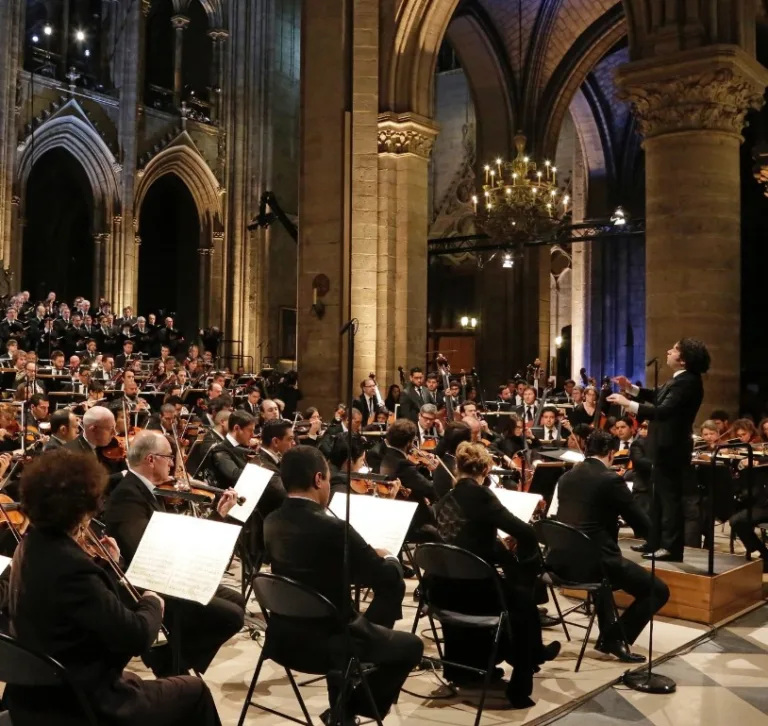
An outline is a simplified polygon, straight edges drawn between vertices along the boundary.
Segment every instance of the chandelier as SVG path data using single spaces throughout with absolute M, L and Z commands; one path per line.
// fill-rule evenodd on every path
M 520 246 L 525 242 L 543 237 L 560 224 L 569 211 L 570 197 L 557 187 L 557 169 L 548 161 L 544 161 L 543 170 L 525 153 L 526 137 L 520 133 L 513 140 L 518 154 L 512 162 L 504 162 L 501 158 L 496 159 L 495 165 L 486 165 L 482 199 L 472 198 L 478 228 L 492 239 L 513 246 Z

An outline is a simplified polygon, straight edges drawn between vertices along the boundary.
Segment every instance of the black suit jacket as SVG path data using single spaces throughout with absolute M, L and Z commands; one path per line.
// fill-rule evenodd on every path
M 625 481 L 615 472 L 607 467 L 597 459 L 589 458 L 561 476 L 558 482 L 558 520 L 574 527 L 588 535 L 602 550 L 604 560 L 621 559 L 621 551 L 618 545 L 619 516 L 634 529 L 637 536 L 644 537 L 650 528 L 650 520 L 634 500 Z M 551 563 L 557 568 L 556 562 Z
M 328 514 L 320 505 L 308 500 L 288 497 L 281 506 L 267 517 L 264 524 L 265 545 L 273 573 L 295 579 L 317 590 L 341 610 L 345 603 L 342 562 L 344 557 L 344 521 Z M 349 540 L 351 582 L 361 587 L 371 587 L 376 595 L 366 611 L 366 618 L 372 622 L 389 627 L 402 617 L 401 605 L 404 589 L 401 567 L 395 558 L 381 558 L 352 527 Z
M 409 461 L 404 454 L 396 449 L 387 446 L 379 468 L 379 474 L 395 476 L 400 480 L 402 487 L 412 490 L 409 501 L 417 502 L 419 506 L 412 521 L 411 532 L 434 522 L 434 516 L 430 505 L 436 501 L 437 497 L 433 483 L 421 474 L 418 467 Z
M 693 446 L 692 432 L 695 419 L 703 399 L 703 386 L 701 376 L 687 371 L 683 371 L 659 388 L 657 404 L 653 404 L 654 392 L 649 389 L 640 389 L 638 419 L 650 419 L 647 441 L 648 455 L 654 463 L 669 466 L 683 466 L 690 463 Z
M 428 391 L 425 385 L 421 388 L 423 401 L 420 399 L 413 385 L 409 383 L 402 392 L 400 397 L 399 404 L 400 404 L 398 418 L 406 418 L 416 423 L 418 420 L 418 416 L 420 409 L 423 404 L 428 402 L 426 395 Z
M 107 500 L 103 518 L 108 534 L 116 539 L 127 567 L 134 556 L 153 513 L 165 511 L 162 504 L 136 475 L 130 471 L 117 486 Z
M 12 619 L 14 633 L 21 643 L 54 658 L 65 666 L 70 678 L 80 685 L 102 723 L 111 723 L 119 715 L 122 723 L 133 723 L 147 706 L 142 695 L 141 681 L 131 686 L 126 684 L 122 673 L 130 658 L 148 651 L 161 624 L 161 606 L 155 598 L 143 598 L 131 610 L 123 605 L 108 574 L 91 560 L 72 539 L 64 535 L 46 533 L 32 528 L 25 538 L 20 570 L 14 574 L 20 577 L 19 597 Z M 29 709 L 38 714 L 37 723 L 71 723 L 63 718 L 70 700 L 69 689 L 8 687 L 3 696 L 12 708 L 17 705 L 23 713 Z M 41 717 L 41 711 L 52 715 L 51 720 Z
M 238 406 L 238 410 L 242 410 L 258 418 L 259 414 L 259 405 L 252 405 L 247 400 Z
M 652 461 L 648 457 L 646 451 L 646 439 L 642 437 L 638 437 L 631 443 L 629 451 L 630 460 L 633 468 L 626 476 L 627 480 L 633 482 L 633 492 L 641 493 L 650 491 L 650 484 L 652 472 Z
M 353 401 L 353 407 L 362 413 L 363 426 L 369 422 L 370 417 L 375 415 L 378 409 L 375 397 L 372 400 L 372 406 L 369 408 L 366 396 L 362 395 Z

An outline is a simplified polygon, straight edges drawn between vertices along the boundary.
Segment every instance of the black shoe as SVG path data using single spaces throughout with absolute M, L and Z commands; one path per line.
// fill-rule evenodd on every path
M 640 553 L 648 553 L 652 551 L 652 548 L 646 543 L 636 545 L 631 545 L 630 548 L 632 551 Z
M 683 562 L 683 555 L 675 555 L 668 550 L 662 548 L 653 553 L 647 553 L 642 555 L 643 559 L 649 560 L 654 558 L 658 561 L 667 562 Z
M 539 616 L 540 626 L 543 628 L 551 628 L 560 625 L 560 620 L 559 618 L 540 613 Z
M 537 609 L 540 615 L 545 615 L 548 613 L 548 609 L 547 608 L 542 606 L 538 606 Z
M 355 717 L 346 715 L 334 723 L 332 719 L 332 710 L 329 708 L 324 711 L 320 716 L 321 722 L 326 726 L 356 726 L 359 724 L 359 720 Z
M 540 664 L 554 660 L 559 655 L 561 648 L 561 643 L 558 641 L 554 641 L 542 647 L 542 653 L 540 659 Z
M 410 579 L 414 577 L 415 573 L 413 569 L 404 564 L 402 564 L 403 575 L 404 579 Z
M 413 594 L 413 601 L 418 603 L 420 601 L 421 595 L 421 591 L 419 586 L 417 586 L 414 591 Z
M 624 642 L 620 641 L 611 641 L 606 643 L 599 640 L 595 645 L 595 649 L 602 653 L 614 656 L 620 661 L 626 663 L 642 663 L 646 661 L 646 657 L 640 654 L 632 653 Z

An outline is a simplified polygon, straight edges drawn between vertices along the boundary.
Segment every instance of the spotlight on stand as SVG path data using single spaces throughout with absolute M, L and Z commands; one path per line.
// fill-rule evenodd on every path
M 616 226 L 622 226 L 626 224 L 626 217 L 623 210 L 620 206 L 616 208 L 616 210 L 611 218 L 611 222 Z
M 514 261 L 511 254 L 507 252 L 503 256 L 502 267 L 506 269 L 511 269 L 514 265 Z

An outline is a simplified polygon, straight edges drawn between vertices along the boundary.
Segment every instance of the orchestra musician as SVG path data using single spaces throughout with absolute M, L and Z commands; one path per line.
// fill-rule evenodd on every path
M 443 434 L 443 427 L 442 423 L 437 416 L 438 411 L 436 405 L 431 403 L 426 403 L 421 407 L 418 417 L 417 428 L 418 446 L 424 445 L 425 440 L 431 440 L 436 442 Z
M 705 444 L 705 449 L 711 451 L 715 448 L 719 441 L 720 437 L 719 425 L 717 421 L 709 419 L 703 422 L 700 428 L 700 435 Z
M 418 419 L 418 414 L 421 407 L 426 402 L 426 390 L 424 387 L 424 374 L 421 368 L 417 367 L 410 368 L 410 382 L 402 392 L 400 397 L 398 417 L 410 420 L 415 424 Z
M 703 398 L 702 374 L 708 371 L 711 357 L 704 344 L 697 339 L 683 338 L 667 351 L 667 364 L 673 372 L 673 378 L 655 391 L 636 387 L 624 376 L 613 379 L 623 390 L 639 400 L 631 402 L 624 394 L 610 394 L 608 402 L 620 405 L 643 420 L 649 418 L 648 453 L 653 462 L 653 473 L 655 492 L 652 513 L 653 526 L 650 540 L 637 548 L 646 556 L 668 561 L 682 561 L 684 542 L 683 485 L 693 477 L 691 464 L 693 424 Z
M 21 378 L 17 378 L 16 389 L 16 400 L 21 401 L 29 401 L 33 395 L 44 395 L 46 391 L 45 387 L 40 380 L 37 379 L 37 370 L 35 362 L 30 361 L 25 363 L 24 372 Z
M 426 380 L 426 386 L 427 390 L 425 403 L 430 403 L 436 406 L 438 409 L 444 406 L 444 394 L 439 389 L 439 378 L 437 373 L 432 372 L 427 375 Z
M 468 424 L 462 421 L 451 421 L 446 424 L 441 447 L 435 452 L 445 465 L 444 469 L 441 465 L 431 474 L 437 500 L 442 499 L 454 486 L 456 474 L 456 449 L 462 442 L 471 440 L 472 433 Z
M 202 679 L 188 676 L 146 681 L 124 670 L 130 659 L 147 651 L 155 639 L 162 621 L 165 603 L 156 593 L 146 591 L 131 608 L 124 605 L 116 583 L 77 543 L 78 537 L 101 508 L 107 477 L 91 456 L 54 451 L 36 460 L 25 469 L 21 484 L 21 501 L 32 525 L 13 558 L 10 586 L 10 616 L 13 635 L 25 646 L 59 661 L 85 696 L 100 723 L 129 726 L 141 723 L 150 726 L 170 726 L 181 723 L 191 726 L 220 726 L 220 722 L 210 691 Z M 83 716 L 81 709 L 74 710 L 69 687 L 8 685 L 2 695 L 15 723 L 76 723 Z M 116 560 L 121 554 L 112 539 L 101 541 Z
M 264 526 L 265 545 L 273 573 L 295 579 L 321 593 L 341 611 L 352 608 L 349 630 L 356 653 L 361 661 L 376 666 L 367 679 L 379 717 L 384 718 L 397 698 L 408 675 L 421 660 L 423 646 L 419 636 L 392 629 L 395 622 L 402 618 L 402 602 L 405 590 L 401 568 L 395 553 L 373 550 L 352 527 L 349 533 L 351 583 L 361 588 L 372 588 L 374 596 L 364 614 L 358 613 L 345 598 L 343 569 L 345 530 L 344 521 L 327 515 L 326 510 L 330 497 L 330 474 L 327 462 L 315 447 L 298 446 L 286 452 L 282 461 L 282 471 L 288 496 L 281 506 L 267 517 Z M 275 641 L 289 648 L 300 642 L 308 658 L 315 652 L 323 662 L 329 651 L 343 673 L 345 663 L 344 631 L 334 629 L 329 633 L 325 624 L 313 621 L 302 627 L 291 620 L 290 629 L 273 616 L 269 624 L 270 632 Z M 363 686 L 356 685 L 345 704 L 341 723 L 353 723 L 355 717 L 371 718 L 375 716 L 366 698 Z M 341 684 L 337 678 L 328 678 L 328 696 L 331 707 L 335 706 Z M 331 723 L 327 711 L 320 718 L 325 723 Z
M 353 407 L 361 412 L 364 426 L 375 421 L 376 414 L 380 406 L 376 394 L 376 382 L 371 378 L 367 378 L 360 383 L 361 393 L 360 397 L 354 400 Z
M 654 613 L 661 609 L 669 597 L 669 590 L 666 584 L 641 566 L 622 557 L 618 543 L 619 521 L 620 516 L 640 537 L 646 535 L 652 522 L 634 500 L 624 480 L 611 469 L 614 455 L 614 437 L 607 432 L 597 429 L 588 438 L 585 460 L 562 475 L 558 482 L 558 520 L 574 527 L 588 536 L 602 550 L 602 564 L 609 577 L 610 588 L 600 589 L 595 598 L 600 635 L 595 648 L 601 652 L 613 655 L 623 662 L 638 663 L 646 660 L 644 656 L 632 653 L 629 648 L 641 633 Z M 575 581 L 600 581 L 599 568 L 574 559 L 568 551 L 554 550 L 547 555 L 547 564 L 566 579 L 573 577 Z M 623 590 L 636 598 L 619 619 L 615 618 L 612 590 Z M 599 580 L 584 579 L 590 573 Z
M 531 386 L 526 386 L 523 391 L 523 404 L 518 408 L 516 412 L 524 422 L 526 427 L 532 426 L 536 420 L 538 412 L 537 392 L 535 388 Z
M 237 408 L 243 410 L 247 413 L 256 418 L 258 418 L 260 412 L 261 390 L 256 384 L 247 387 L 247 399 Z
M 542 439 L 532 432 L 536 429 L 529 429 L 532 438 L 531 442 L 531 446 L 535 448 L 544 445 L 553 446 L 563 439 L 567 439 L 571 434 L 570 430 L 561 427 L 557 425 L 557 409 L 552 406 L 547 406 L 541 411 L 540 424 L 540 432 Z
M 507 661 L 513 666 L 513 674 L 505 690 L 512 708 L 529 708 L 535 704 L 530 698 L 533 688 L 533 676 L 539 665 L 554 659 L 559 653 L 560 643 L 555 641 L 545 647 L 533 590 L 541 565 L 538 541 L 532 526 L 511 514 L 484 484 L 494 464 L 486 447 L 462 441 L 456 451 L 456 485 L 436 506 L 438 531 L 445 542 L 470 551 L 491 565 L 501 568 L 504 575 L 502 584 L 507 593 L 513 643 L 504 633 L 498 652 L 498 662 Z M 498 613 L 497 597 L 492 582 L 473 580 L 463 588 L 454 580 L 442 582 L 435 580 L 430 587 L 432 605 L 449 610 L 476 615 Z M 443 623 L 445 660 L 479 668 L 487 668 L 493 633 L 489 630 L 467 629 Z M 473 681 L 466 671 L 446 665 L 443 674 L 450 681 L 464 685 Z M 500 529 L 512 538 L 501 542 L 497 534 Z M 495 669 L 493 676 L 497 681 L 504 675 L 501 669 Z M 516 546 L 516 555 L 510 550 Z
M 164 511 L 163 500 L 154 494 L 155 487 L 170 481 L 174 455 L 170 441 L 159 432 L 141 431 L 135 436 L 128 455 L 129 472 L 119 483 L 107 500 L 104 512 L 104 520 L 109 534 L 116 540 L 127 565 L 131 562 L 153 513 Z M 211 601 L 207 605 L 185 600 L 174 600 L 166 605 L 166 614 L 169 626 L 178 628 L 183 671 L 190 667 L 203 674 L 223 644 L 243 627 L 245 602 L 240 593 L 220 585 Z M 162 648 L 145 655 L 145 661 L 159 677 L 172 673 L 171 648 Z M 224 519 L 236 502 L 235 492 L 227 492 L 219 498 L 215 518 Z
M 570 412 L 569 421 L 572 427 L 581 424 L 585 424 L 592 425 L 595 420 L 596 411 L 598 402 L 598 394 L 597 389 L 593 386 L 587 386 L 583 391 L 583 400 Z
M 61 448 L 78 437 L 79 421 L 77 416 L 68 409 L 62 408 L 52 414 L 50 418 L 50 437 L 44 447 L 43 451 L 47 452 Z
M 632 439 L 629 449 L 629 453 L 632 469 L 626 473 L 625 480 L 632 482 L 632 492 L 633 498 L 640 508 L 650 517 L 651 511 L 651 494 L 652 462 L 647 453 L 647 438 L 648 423 L 644 421 L 639 424 L 637 436 Z
M 707 419 L 713 421 L 717 424 L 719 436 L 723 436 L 730 427 L 729 415 L 726 411 L 719 409 L 715 409 Z

